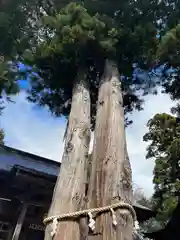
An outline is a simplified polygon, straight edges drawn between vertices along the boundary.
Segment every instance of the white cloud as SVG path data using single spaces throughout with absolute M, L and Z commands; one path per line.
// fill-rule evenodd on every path
M 170 113 L 170 109 L 174 104 L 167 95 L 160 94 L 156 96 L 152 95 L 145 97 L 144 111 L 139 112 L 135 112 L 130 116 L 133 121 L 132 125 L 128 127 L 126 132 L 128 149 L 129 154 L 131 162 L 133 173 L 133 179 L 135 183 L 136 187 L 142 188 L 147 196 L 150 196 L 153 192 L 152 178 L 154 165 L 153 161 L 149 159 L 147 160 L 145 159 L 147 143 L 143 142 L 143 135 L 149 130 L 146 126 L 147 122 L 151 118 L 157 113 Z
M 52 117 L 50 113 L 45 109 L 41 109 L 33 104 L 28 103 L 25 98 L 25 93 L 21 92 L 18 97 L 14 97 L 15 103 L 9 103 L 7 106 L 1 119 L 1 125 L 4 129 L 6 134 L 5 140 L 7 145 L 16 148 L 52 159 L 56 161 L 61 161 L 61 158 L 63 150 L 63 139 L 65 124 L 65 120 L 63 119 Z M 133 179 L 136 185 L 144 190 L 145 195 L 151 195 L 153 191 L 152 181 L 153 161 L 145 159 L 145 151 L 147 144 L 142 141 L 142 137 L 147 130 L 146 125 L 147 121 L 155 114 L 161 112 L 169 112 L 170 108 L 173 104 L 167 95 L 160 95 L 156 96 L 148 96 L 144 99 L 146 103 L 143 112 L 134 112 L 130 117 L 134 122 L 127 130 L 127 138 L 129 154 L 131 161 L 133 173 Z
M 16 103 L 9 103 L 5 109 L 2 117 L 1 118 L 1 126 L 5 131 L 5 143 L 9 146 L 16 148 L 58 161 L 60 161 L 63 150 L 63 136 L 65 127 L 65 123 L 64 119 L 57 118 L 53 117 L 47 110 L 41 109 L 35 105 L 27 102 L 24 92 L 20 92 L 19 96 L 12 98 Z

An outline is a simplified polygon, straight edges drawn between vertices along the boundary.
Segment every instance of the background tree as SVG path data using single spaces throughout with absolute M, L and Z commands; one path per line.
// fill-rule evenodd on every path
M 158 220 L 165 224 L 168 220 L 177 204 L 176 192 L 179 192 L 180 188 L 180 181 L 179 176 L 180 172 L 179 163 L 180 153 L 179 149 L 180 145 L 180 124 L 176 117 L 163 113 L 165 114 L 156 114 L 152 119 L 150 119 L 147 125 L 149 130 L 144 136 L 144 141 L 149 142 L 150 143 L 147 149 L 147 156 L 145 157 L 155 160 L 154 176 L 153 181 L 155 187 L 155 191 L 153 196 L 154 206 L 159 212 L 157 219 Z
M 179 25 L 180 10 L 179 12 L 180 1 L 174 1 L 176 2 L 171 1 L 171 6 L 175 9 L 169 13 L 169 17 L 166 22 L 166 29 L 161 36 L 159 44 L 157 50 L 156 59 L 157 57 L 157 67 L 158 69 L 161 65 L 161 69 L 159 77 L 161 78 L 163 85 L 163 92 L 169 94 L 172 100 L 176 102 L 176 106 L 171 109 L 173 114 L 175 114 L 180 115 L 180 106 L 178 102 L 179 102 L 180 96 L 180 87 L 179 83 L 180 69 L 180 60 L 179 56 L 180 44 L 180 23 Z M 176 5 L 177 7 L 174 6 Z

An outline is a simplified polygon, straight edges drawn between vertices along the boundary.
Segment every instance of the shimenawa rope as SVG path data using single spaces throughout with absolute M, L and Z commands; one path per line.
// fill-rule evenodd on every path
M 58 224 L 58 220 L 61 221 L 64 219 L 70 218 L 74 217 L 75 218 L 79 216 L 88 216 L 89 220 L 89 224 L 88 225 L 91 230 L 94 231 L 95 227 L 95 221 L 92 214 L 102 213 L 104 212 L 111 211 L 113 225 L 116 226 L 117 224 L 116 216 L 114 210 L 115 209 L 119 208 L 123 208 L 128 209 L 131 213 L 133 217 L 134 223 L 134 229 L 135 231 L 139 229 L 139 224 L 137 220 L 136 213 L 134 209 L 130 204 L 122 202 L 121 202 L 107 206 L 98 208 L 88 209 L 70 213 L 67 213 L 55 216 L 48 217 L 44 219 L 43 223 L 47 225 L 51 222 L 52 222 L 52 228 L 51 235 L 53 238 L 56 233 Z

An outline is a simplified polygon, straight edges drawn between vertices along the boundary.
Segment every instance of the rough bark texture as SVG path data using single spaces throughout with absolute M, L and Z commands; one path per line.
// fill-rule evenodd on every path
M 90 138 L 90 101 L 89 88 L 84 80 L 83 82 L 84 76 L 82 75 L 77 77 L 80 79 L 75 83 L 73 91 L 71 111 L 70 113 L 68 127 L 66 136 L 64 153 L 62 159 L 61 169 L 55 188 L 51 206 L 49 212 L 48 216 L 77 211 L 84 207 L 84 198 L 86 186 L 87 170 L 88 153 Z M 79 223 L 75 221 L 59 222 L 58 229 L 57 233 L 53 239 L 56 240 L 79 240 L 81 235 L 83 236 L 85 230 L 83 225 L 84 219 L 81 219 L 81 225 L 79 232 Z M 45 236 L 45 240 L 52 240 L 52 237 L 50 236 L 51 224 L 46 229 Z
M 126 148 L 125 135 L 124 117 L 123 102 L 119 74 L 115 64 L 110 61 L 106 61 L 104 74 L 99 91 L 96 122 L 94 143 L 92 157 L 91 173 L 88 194 L 88 207 L 92 208 L 104 206 L 118 202 L 119 200 L 123 200 L 127 202 L 131 202 L 132 198 L 131 171 Z M 116 214 L 118 222 L 118 225 L 115 229 L 112 224 L 111 212 L 100 215 L 96 219 L 96 231 L 87 239 L 100 240 L 132 240 L 133 223 L 131 214 L 126 210 L 116 210 Z
M 125 156 L 124 161 L 123 178 L 123 190 L 126 201 L 127 202 L 131 204 L 133 203 L 133 197 L 132 180 L 132 173 L 130 161 L 128 153 L 126 141 L 125 140 L 124 150 Z

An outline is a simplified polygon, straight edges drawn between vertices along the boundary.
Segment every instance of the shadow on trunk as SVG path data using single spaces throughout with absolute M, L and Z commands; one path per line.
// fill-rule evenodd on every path
M 57 180 L 55 188 L 51 205 L 48 216 L 52 216 L 69 212 L 74 212 L 79 210 L 84 207 L 84 202 L 86 183 L 88 154 L 90 138 L 90 100 L 89 87 L 85 79 L 84 74 L 80 74 L 78 78 L 74 85 L 72 100 L 71 110 L 68 122 L 68 126 L 65 138 L 65 145 L 63 157 L 62 156 L 61 170 Z M 55 240 L 79 240 L 80 238 L 79 224 L 75 221 L 63 221 L 59 223 L 58 228 L 57 234 L 53 238 Z M 52 240 L 51 235 L 50 237 L 51 223 L 46 229 L 45 236 L 45 240 Z

